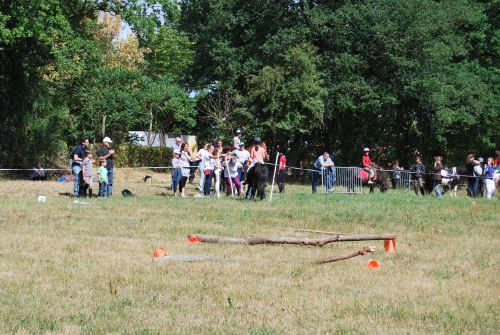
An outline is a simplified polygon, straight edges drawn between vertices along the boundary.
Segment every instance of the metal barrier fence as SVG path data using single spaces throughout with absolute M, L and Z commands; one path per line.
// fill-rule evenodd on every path
M 360 174 L 360 167 L 330 167 L 322 169 L 321 173 L 322 179 L 322 183 L 325 193 L 359 194 L 363 193 L 362 192 L 362 182 L 359 176 Z

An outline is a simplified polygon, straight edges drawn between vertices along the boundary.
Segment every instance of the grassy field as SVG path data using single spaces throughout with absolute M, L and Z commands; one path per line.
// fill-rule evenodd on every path
M 308 187 L 290 186 L 286 195 L 277 195 L 272 203 L 222 198 L 218 199 L 176 198 L 167 195 L 166 176 L 155 175 L 152 184 L 140 182 L 141 173 L 117 174 L 115 186 L 116 193 L 126 186 L 138 195 L 134 198 L 92 199 L 89 205 L 76 204 L 65 194 L 71 190 L 72 183 L 8 181 L 0 182 L 0 333 L 5 334 L 390 334 L 498 334 L 500 327 L 500 275 L 497 249 L 500 244 L 500 201 L 471 200 L 462 195 L 458 198 L 416 197 L 408 192 L 354 196 L 342 195 L 310 195 Z M 321 248 L 293 246 L 247 246 L 185 243 L 189 233 L 202 233 L 235 236 L 318 236 L 295 232 L 288 227 L 326 230 L 344 233 L 397 233 L 397 253 L 392 255 L 385 253 L 382 241 L 336 243 Z M 222 262 L 170 263 L 153 261 L 153 250 L 161 245 L 172 255 L 190 254 L 225 257 Z M 374 254 L 330 264 L 314 265 L 309 262 L 327 256 L 353 252 L 368 244 L 378 248 Z M 381 265 L 377 270 L 367 269 L 368 258 L 377 259 Z M 46 203 L 37 202 L 38 195 L 47 195 Z

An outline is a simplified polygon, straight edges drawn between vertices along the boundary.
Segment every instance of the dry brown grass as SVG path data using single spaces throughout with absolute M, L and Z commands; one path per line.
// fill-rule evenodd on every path
M 90 205 L 72 204 L 73 199 L 60 194 L 71 193 L 72 183 L 0 181 L 0 204 L 3 212 L 0 218 L 0 333 L 91 334 L 384 334 L 451 334 L 495 334 L 500 329 L 498 256 L 500 211 L 499 201 L 424 198 L 402 193 L 369 196 L 309 195 L 306 187 L 290 187 L 286 196 L 276 196 L 274 203 L 221 199 L 172 198 L 165 187 L 168 177 L 155 173 L 152 185 L 141 181 L 144 172 L 117 173 L 114 199 L 89 199 Z M 279 235 L 301 236 L 305 234 L 279 229 L 286 227 L 302 227 L 351 233 L 379 233 L 392 232 L 398 235 L 396 255 L 386 255 L 382 242 L 357 242 L 336 244 L 321 248 L 289 246 L 252 246 L 189 244 L 185 243 L 188 233 L 202 233 L 241 236 Z M 164 246 L 172 256 L 190 254 L 226 257 L 226 262 L 164 263 L 153 261 L 152 253 L 157 246 Z M 319 266 L 308 262 L 329 255 L 347 253 L 372 243 L 379 248 L 373 255 Z M 126 186 L 139 196 L 124 199 L 117 193 Z M 366 265 L 370 256 L 381 262 L 379 270 L 369 270 Z M 38 204 L 36 197 L 41 194 L 48 196 L 47 202 Z

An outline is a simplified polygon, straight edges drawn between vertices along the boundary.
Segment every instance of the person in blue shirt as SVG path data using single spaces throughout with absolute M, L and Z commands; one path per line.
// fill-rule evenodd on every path
M 312 172 L 312 194 L 317 193 L 317 189 L 318 179 L 320 172 L 322 172 L 334 166 L 334 164 L 330 157 L 329 153 L 328 152 L 324 152 L 324 154 L 318 157 L 314 164 L 314 170 L 316 170 Z M 326 184 L 330 187 L 331 185 L 329 178 L 327 178 Z M 329 177 L 330 174 L 327 174 L 327 177 Z
M 493 166 L 494 164 L 494 159 L 491 157 L 489 157 L 485 166 L 485 171 L 484 175 L 486 190 L 487 199 L 492 199 L 495 192 L 495 188 L 496 186 L 494 180 L 494 174 L 495 170 Z

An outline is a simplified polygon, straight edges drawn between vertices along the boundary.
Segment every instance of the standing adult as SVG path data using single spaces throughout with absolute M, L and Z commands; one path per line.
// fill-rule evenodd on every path
M 107 197 L 112 197 L 113 189 L 114 166 L 115 150 L 110 147 L 112 140 L 108 137 L 103 138 L 103 146 L 98 150 L 97 154 L 100 160 L 106 160 L 106 167 L 108 175 L 107 188 Z
M 74 181 L 73 194 L 75 197 L 79 197 L 79 184 L 82 177 L 82 163 L 85 156 L 85 153 L 88 147 L 89 143 L 89 139 L 85 137 L 86 138 L 82 138 L 81 143 L 77 145 L 73 153 L 72 161 L 71 165 L 72 173 L 74 177 Z
M 181 152 L 182 139 L 179 136 L 175 138 L 175 142 L 171 147 L 173 153 L 175 150 L 179 150 L 177 151 Z
M 238 177 L 240 181 L 241 182 L 245 180 L 248 167 L 247 162 L 248 162 L 250 157 L 250 153 L 245 149 L 245 143 L 242 141 L 240 141 L 238 150 L 234 150 L 233 153 L 236 157 L 236 159 L 243 167 L 239 169 L 238 170 Z
M 241 133 L 242 133 L 240 129 L 238 129 L 237 128 L 236 133 L 233 139 L 233 145 L 232 150 L 238 150 L 240 146 L 241 140 Z
M 414 182 L 414 186 L 415 194 L 418 195 L 419 193 L 419 188 L 422 195 L 422 196 L 425 194 L 424 189 L 423 176 L 425 173 L 425 166 L 422 162 L 421 156 L 416 156 L 416 162 L 410 169 Z
M 279 193 L 284 193 L 285 191 L 285 186 L 286 166 L 286 158 L 285 153 L 287 149 L 286 147 L 282 147 L 279 154 L 278 160 L 279 164 L 277 174 L 277 181 L 279 189 Z
M 492 199 L 496 186 L 493 178 L 495 169 L 494 168 L 494 159 L 491 157 L 489 157 L 485 166 L 485 172 L 484 174 L 486 191 L 487 199 Z
M 471 197 L 476 197 L 477 193 L 475 192 L 475 188 L 476 178 L 474 172 L 474 168 L 475 166 L 481 164 L 475 158 L 473 154 L 469 154 L 466 159 L 467 179 L 467 195 Z M 477 177 L 477 183 L 479 183 L 479 177 Z
M 218 157 L 213 155 L 214 151 L 214 147 L 211 143 L 207 147 L 207 149 L 203 154 L 202 158 L 202 162 L 204 170 L 205 177 L 204 190 L 204 195 L 206 196 L 210 196 L 211 194 L 211 188 L 212 180 L 214 173 L 214 168 L 213 159 Z
M 180 183 L 180 188 L 179 188 L 181 195 L 181 197 L 186 197 L 185 191 L 185 187 L 188 179 L 190 175 L 190 163 L 192 160 L 190 154 L 188 150 L 189 148 L 188 143 L 182 143 L 181 147 L 180 156 L 181 163 L 182 167 L 181 172 L 182 175 Z
M 328 152 L 324 152 L 324 154 L 318 157 L 313 166 L 315 171 L 312 172 L 312 192 L 313 194 L 317 193 L 317 187 L 319 175 L 321 173 L 326 169 L 334 166 L 334 164 L 330 157 L 329 153 Z M 327 185 L 329 185 L 328 181 L 327 180 Z
M 197 197 L 201 197 L 204 192 L 204 186 L 206 178 L 204 171 L 204 165 L 203 156 L 207 151 L 207 149 L 209 145 L 208 143 L 205 143 L 202 148 L 203 149 L 200 149 L 196 155 L 197 160 L 199 160 L 198 168 L 200 175 L 199 181 L 198 184 L 198 193 L 194 196 Z

